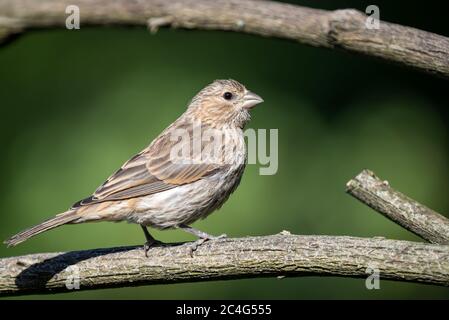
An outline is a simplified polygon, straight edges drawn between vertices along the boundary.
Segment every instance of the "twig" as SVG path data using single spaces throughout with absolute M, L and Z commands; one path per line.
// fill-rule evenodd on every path
M 364 170 L 358 175 L 347 183 L 347 192 L 365 204 L 384 215 L 388 218 L 426 240 L 433 243 L 444 244 L 449 244 L 449 220 L 441 215 L 390 187 L 389 183 L 380 179 L 372 172 L 368 170 Z
M 65 28 L 65 21 L 68 15 L 64 12 L 68 5 L 76 5 L 80 8 L 81 26 L 96 25 L 127 25 L 148 26 L 153 33 L 161 26 L 169 25 L 180 28 L 226 30 L 289 39 L 314 46 L 341 49 L 375 57 L 448 78 L 449 74 L 449 38 L 428 32 L 387 22 L 380 22 L 379 29 L 370 29 L 366 26 L 367 16 L 357 10 L 349 9 L 333 11 L 318 10 L 279 2 L 256 0 L 217 0 L 213 1 L 203 0 L 142 0 L 138 1 L 120 0 L 111 1 L 101 0 L 0 0 L 0 42 L 11 35 L 37 28 Z
M 193 258 L 189 255 L 187 246 L 179 245 L 168 247 L 159 247 L 151 249 L 147 259 L 140 247 L 128 247 L 59 253 L 34 254 L 25 256 L 0 259 L 0 296 L 43 293 L 65 292 L 74 287 L 79 276 L 79 289 L 84 290 L 111 287 L 120 287 L 150 284 L 172 283 L 276 276 L 281 277 L 313 275 L 355 277 L 368 277 L 367 268 L 378 269 L 381 279 L 387 279 L 426 283 L 449 286 L 449 246 L 444 246 L 403 241 L 387 240 L 379 238 L 366 238 L 322 236 L 298 236 L 284 233 L 272 236 L 217 240 L 208 242 L 196 250 Z

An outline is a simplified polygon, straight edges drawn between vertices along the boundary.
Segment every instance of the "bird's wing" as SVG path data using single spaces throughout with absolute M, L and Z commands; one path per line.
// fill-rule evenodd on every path
M 165 133 L 160 136 L 148 147 L 125 163 L 119 170 L 112 175 L 95 191 L 93 195 L 74 204 L 72 208 L 88 205 L 95 203 L 107 201 L 120 200 L 149 195 L 168 190 L 184 184 L 191 183 L 212 174 L 224 166 L 212 163 L 195 163 L 183 161 L 182 157 L 178 157 L 174 162 L 171 156 L 172 148 L 177 144 L 178 150 L 180 141 L 172 141 L 170 133 Z M 189 139 L 182 140 L 182 143 L 191 145 L 193 140 L 193 135 L 189 133 Z M 203 149 L 208 142 L 207 141 L 201 145 Z

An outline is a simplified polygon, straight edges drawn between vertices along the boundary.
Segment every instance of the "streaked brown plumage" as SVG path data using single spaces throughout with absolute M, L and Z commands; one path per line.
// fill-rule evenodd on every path
M 223 204 L 238 185 L 244 170 L 246 159 L 246 152 L 242 129 L 250 119 L 249 110 L 263 100 L 235 80 L 216 80 L 202 90 L 193 98 L 184 114 L 167 128 L 146 148 L 128 161 L 116 172 L 107 179 L 91 196 L 76 203 L 67 211 L 16 235 L 4 242 L 9 246 L 14 246 L 37 234 L 68 223 L 78 223 L 96 221 L 126 221 L 141 224 L 147 238 L 146 251 L 155 241 L 147 231 L 146 226 L 162 229 L 171 228 L 181 228 L 198 236 L 200 243 L 213 237 L 187 226 L 198 219 L 204 218 Z M 213 139 L 204 140 L 204 136 L 196 136 L 197 130 L 214 133 Z M 182 152 L 173 157 L 174 148 L 179 148 Z M 206 160 L 208 156 L 215 161 Z M 217 144 L 220 139 L 223 143 Z

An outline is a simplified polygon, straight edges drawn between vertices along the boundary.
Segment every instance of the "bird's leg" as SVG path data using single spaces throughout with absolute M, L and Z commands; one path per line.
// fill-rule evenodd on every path
M 153 238 L 147 229 L 146 226 L 142 225 L 141 226 L 141 227 L 145 235 L 146 241 L 143 247 L 143 248 L 145 252 L 145 256 L 148 257 L 148 252 L 151 247 L 155 245 L 162 244 L 162 242 Z
M 178 226 L 180 227 L 179 228 L 198 237 L 199 239 L 193 242 L 190 246 L 190 255 L 193 256 L 193 252 L 200 246 L 205 242 L 209 240 L 214 240 L 226 238 L 227 236 L 228 235 L 224 234 L 217 236 L 213 236 L 206 233 L 200 230 L 191 227 L 187 225 L 182 224 Z

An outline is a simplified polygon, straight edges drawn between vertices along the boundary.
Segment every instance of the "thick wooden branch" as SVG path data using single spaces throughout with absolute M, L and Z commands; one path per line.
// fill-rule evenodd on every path
M 369 170 L 365 170 L 347 183 L 347 192 L 380 213 L 429 242 L 441 244 L 449 244 L 449 219 L 397 191 L 390 187 L 389 183 L 378 178 L 374 173 Z
M 201 245 L 192 258 L 188 246 L 181 244 L 152 248 L 147 259 L 141 247 L 126 247 L 80 251 L 64 253 L 46 253 L 0 259 L 0 296 L 60 292 L 76 290 L 78 282 L 80 290 L 153 284 L 263 277 L 287 277 L 312 275 L 354 277 L 367 277 L 372 270 L 378 270 L 380 278 L 449 286 L 449 246 L 372 238 L 320 236 L 299 236 L 283 232 L 272 236 L 214 240 Z M 387 182 L 379 180 L 370 170 L 366 170 L 346 184 L 348 192 L 363 202 L 426 239 L 438 243 L 447 243 L 447 219 L 390 188 Z
M 40 28 L 65 28 L 65 21 L 68 16 L 65 12 L 67 5 L 76 5 L 80 7 L 81 27 L 92 25 L 126 25 L 147 26 L 153 31 L 162 26 L 171 26 L 177 28 L 227 30 L 288 39 L 319 47 L 337 48 L 383 59 L 448 78 L 449 74 L 449 38 L 413 28 L 380 21 L 380 29 L 370 29 L 366 27 L 367 17 L 359 11 L 351 9 L 332 11 L 313 9 L 277 2 L 257 0 L 175 0 L 171 1 L 161 0 L 36 0 L 0 0 L 0 41 L 11 35 L 21 33 L 29 29 Z
M 297 236 L 284 232 L 272 236 L 217 240 L 211 241 L 198 248 L 192 258 L 186 245 L 152 248 L 147 259 L 140 247 L 129 247 L 60 253 L 33 254 L 25 256 L 0 259 L 0 296 L 11 295 L 64 292 L 74 287 L 78 275 L 80 290 L 153 284 L 263 277 L 281 277 L 317 275 L 325 276 L 368 277 L 367 268 L 378 269 L 380 280 L 386 279 L 426 283 L 449 286 L 449 246 L 436 245 L 403 241 L 387 240 L 380 238 L 366 238 L 323 236 Z

